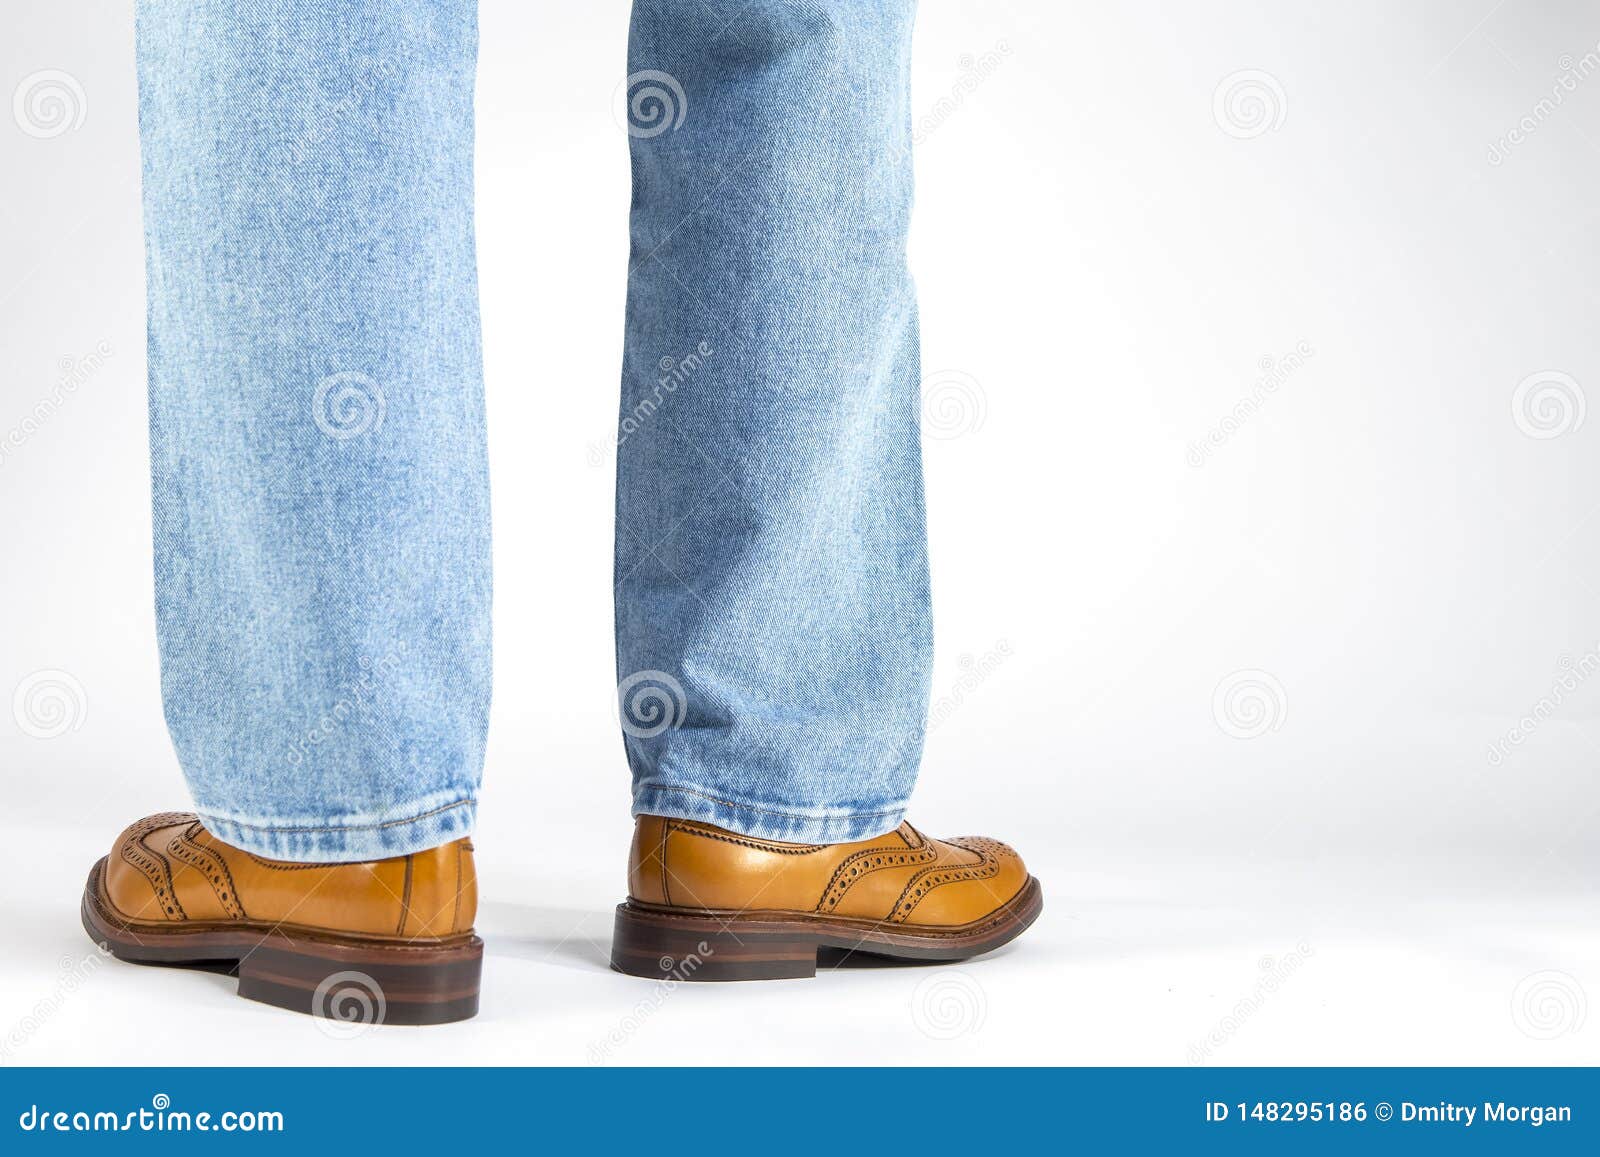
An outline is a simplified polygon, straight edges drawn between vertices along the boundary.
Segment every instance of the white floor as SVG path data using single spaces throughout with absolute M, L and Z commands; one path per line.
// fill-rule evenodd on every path
M 5 952 L 0 974 L 6 1064 L 208 1064 L 216 1061 L 275 1064 L 1141 1064 L 1593 1064 L 1600 1060 L 1600 1030 L 1588 1008 L 1588 992 L 1600 995 L 1600 929 L 1593 890 L 1504 870 L 1469 879 L 1447 858 L 1352 862 L 1278 860 L 1247 866 L 1194 857 L 1157 864 L 1040 845 L 1032 858 L 1048 892 L 1045 914 L 1025 938 L 997 955 L 957 966 L 838 969 L 804 981 L 663 987 L 609 972 L 605 962 L 621 849 L 558 831 L 535 842 L 481 838 L 487 892 L 480 927 L 488 946 L 482 1014 L 472 1022 L 447 1027 L 343 1029 L 236 998 L 230 978 L 100 961 L 77 926 L 77 887 L 92 855 L 87 835 L 34 828 L 12 833 L 8 853 L 39 865 L 38 872 L 4 876 Z

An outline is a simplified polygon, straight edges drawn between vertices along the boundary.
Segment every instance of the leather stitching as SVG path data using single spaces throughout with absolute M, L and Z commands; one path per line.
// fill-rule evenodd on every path
M 175 896 L 166 885 L 161 868 L 153 858 L 131 844 L 125 844 L 120 850 L 121 859 L 143 875 L 151 886 L 158 905 L 167 919 L 181 919 Z
M 413 854 L 407 854 L 405 858 L 402 897 L 396 935 L 403 937 L 411 910 L 411 906 L 414 871 L 414 858 Z
M 657 854 L 660 865 L 662 895 L 664 904 L 670 904 L 669 875 L 667 867 L 667 854 L 668 838 L 672 829 L 670 821 L 662 824 L 662 832 Z
M 143 843 L 143 834 L 124 844 L 120 852 L 122 859 L 143 874 L 154 890 L 157 900 L 167 919 L 186 920 L 187 916 L 176 896 L 169 862 Z
M 259 866 L 267 869 L 285 871 L 299 871 L 321 869 L 339 866 L 335 864 L 317 863 L 291 863 L 266 860 L 246 850 L 243 853 L 253 862 Z
M 177 899 L 169 863 L 142 842 L 151 833 L 162 828 L 191 821 L 195 818 L 189 813 L 166 812 L 147 817 L 131 827 L 119 851 L 120 858 L 140 872 L 151 886 L 166 919 L 185 920 L 187 916 Z
M 163 854 L 150 846 L 146 841 L 148 837 L 143 837 L 140 842 L 141 847 L 151 852 L 159 862 L 167 880 L 167 885 L 171 892 L 172 904 L 176 908 L 180 918 L 187 920 L 188 916 L 176 894 L 175 879 L 171 861 Z
M 819 913 L 832 913 L 853 886 L 872 873 L 889 869 L 930 864 L 938 859 L 938 850 L 924 841 L 921 846 L 909 845 L 903 834 L 897 833 L 910 847 L 906 850 L 889 847 L 874 847 L 853 854 L 840 863 L 815 909 Z
M 715 832 L 668 820 L 667 828 L 668 832 L 674 831 L 742 846 L 775 854 L 794 855 L 808 855 L 827 850 L 831 845 L 784 845 L 751 837 L 743 837 L 721 832 Z
M 190 829 L 174 836 L 167 846 L 167 853 L 201 873 L 210 884 L 225 914 L 232 919 L 243 920 L 248 918 L 239 899 L 238 892 L 224 859 L 209 849 L 192 841 L 195 824 Z
M 463 844 L 459 841 L 456 846 L 456 855 L 455 860 L 456 872 L 454 902 L 451 925 L 452 933 L 459 931 L 461 920 L 460 915 L 462 894 L 464 887 Z
M 977 838 L 966 840 L 947 840 L 946 842 L 974 853 L 980 857 L 979 863 L 926 868 L 914 875 L 899 898 L 889 918 L 890 923 L 905 923 L 922 901 L 934 890 L 951 883 L 974 881 L 992 878 L 1000 873 L 1000 861 L 995 851 L 1005 846 L 993 841 Z

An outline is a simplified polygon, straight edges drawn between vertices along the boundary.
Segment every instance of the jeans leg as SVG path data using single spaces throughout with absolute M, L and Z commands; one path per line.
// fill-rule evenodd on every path
M 634 779 L 634 812 L 699 819 L 762 837 L 819 842 L 867 838 L 897 825 L 915 780 L 929 688 L 931 636 L 919 430 L 917 314 L 904 252 L 912 197 L 908 68 L 915 0 L 635 0 L 630 41 L 628 114 L 633 167 L 632 238 L 618 468 L 616 625 L 623 732 Z
M 361 860 L 425 849 L 470 831 L 482 765 L 490 689 L 488 496 L 472 212 L 473 93 L 477 34 L 475 0 L 139 0 L 137 33 L 147 253 L 149 369 L 157 611 L 166 717 L 201 818 L 220 838 L 267 856 L 310 861 Z

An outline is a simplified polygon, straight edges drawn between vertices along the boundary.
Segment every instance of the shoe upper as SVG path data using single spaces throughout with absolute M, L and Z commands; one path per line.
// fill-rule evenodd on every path
M 934 840 L 905 822 L 885 835 L 857 842 L 822 845 L 791 844 L 749 837 L 695 821 L 641 815 L 637 820 L 629 864 L 629 896 L 637 902 L 683 909 L 750 912 L 768 910 L 881 921 L 912 926 L 957 927 L 980 920 L 1015 898 L 1030 877 L 1019 855 L 1007 845 L 981 836 Z
M 427 939 L 448 937 L 470 931 L 476 916 L 477 886 L 472 844 L 465 838 L 424 852 L 368 862 L 333 864 L 295 863 L 267 859 L 226 844 L 206 830 L 195 814 L 173 812 L 150 816 L 130 826 L 118 838 L 105 861 L 99 890 L 102 901 L 125 923 L 228 922 L 255 925 L 281 925 L 392 938 Z

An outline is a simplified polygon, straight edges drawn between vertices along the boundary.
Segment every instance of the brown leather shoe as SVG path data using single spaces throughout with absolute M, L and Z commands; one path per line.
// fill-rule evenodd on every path
M 120 959 L 143 963 L 222 966 L 239 977 L 239 996 L 344 1022 L 426 1024 L 467 1019 L 477 1012 L 483 944 L 472 932 L 478 898 L 472 844 L 465 838 L 425 852 L 365 863 L 313 864 L 272 861 L 230 846 L 208 833 L 193 813 L 164 813 L 141 820 L 122 832 L 109 854 L 92 868 L 82 903 L 82 921 L 91 938 Z
M 875 839 L 833 845 L 801 845 L 751 838 L 699 822 L 644 816 L 637 820 L 629 864 L 629 899 L 617 908 L 611 965 L 620 972 L 660 979 L 729 980 L 815 976 L 819 948 L 922 961 L 956 961 L 992 950 L 1018 937 L 1042 910 L 1042 890 L 1014 850 L 997 841 L 976 837 L 941 841 L 927 837 L 908 824 Z

